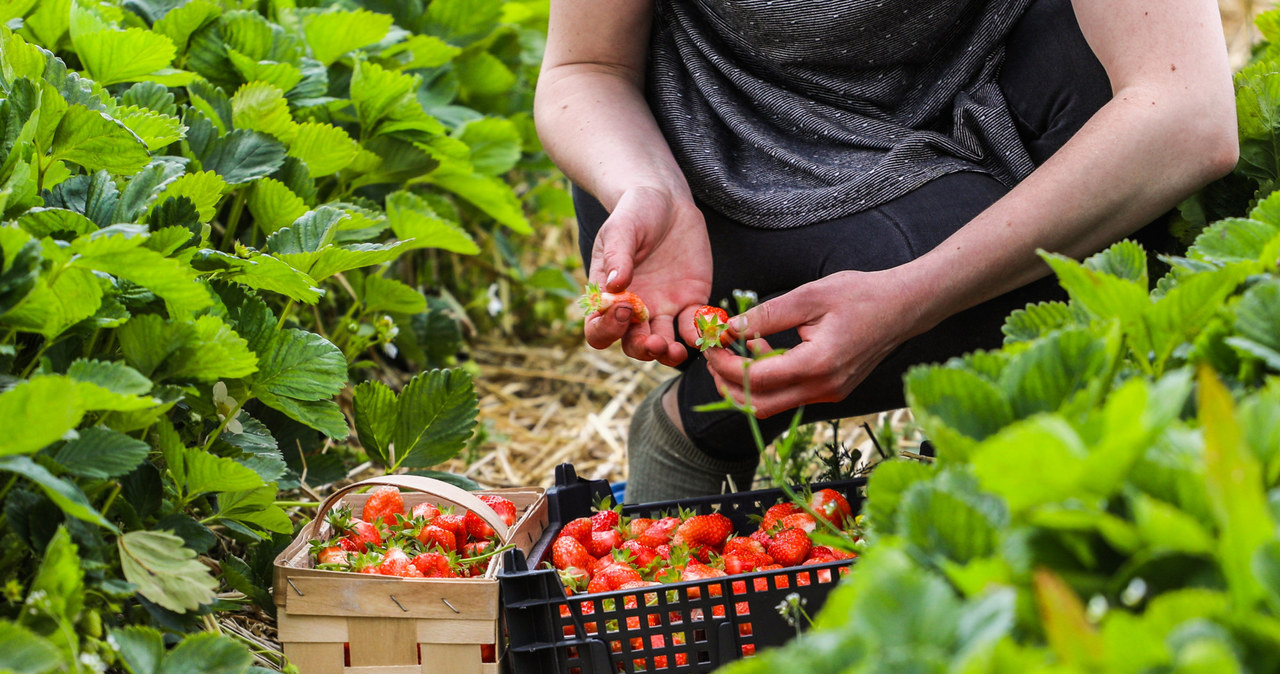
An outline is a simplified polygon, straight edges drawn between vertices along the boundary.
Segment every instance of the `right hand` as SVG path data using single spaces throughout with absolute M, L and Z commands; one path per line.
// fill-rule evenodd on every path
M 710 247 L 703 216 L 692 202 L 651 187 L 636 187 L 624 192 L 595 239 L 587 277 L 609 292 L 633 291 L 644 301 L 651 315 L 647 323 L 630 324 L 630 311 L 617 308 L 604 313 L 587 316 L 584 328 L 588 345 L 602 350 L 620 339 L 624 354 L 639 360 L 656 360 L 668 366 L 678 365 L 687 358 L 687 350 L 675 337 L 675 320 L 682 311 L 705 303 L 711 291 L 712 264 Z

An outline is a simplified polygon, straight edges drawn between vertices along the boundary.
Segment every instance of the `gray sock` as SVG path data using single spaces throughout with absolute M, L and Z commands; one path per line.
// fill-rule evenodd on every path
M 656 387 L 641 403 L 631 421 L 628 439 L 628 476 L 625 499 L 629 503 L 645 503 L 727 492 L 726 477 L 730 475 L 738 491 L 750 490 L 759 458 L 741 462 L 724 461 L 710 457 L 696 447 L 674 424 L 663 409 L 661 400 L 664 393 L 679 381 L 677 376 Z

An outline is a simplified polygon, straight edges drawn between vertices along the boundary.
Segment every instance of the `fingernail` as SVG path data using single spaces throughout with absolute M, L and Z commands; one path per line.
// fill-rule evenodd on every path
M 618 306 L 614 313 L 615 317 L 619 322 L 623 322 L 625 323 L 630 321 L 633 311 L 631 307 L 627 306 Z
M 732 317 L 728 322 L 728 326 L 733 330 L 739 332 L 743 331 L 746 327 L 746 322 L 744 318 L 738 317 Z

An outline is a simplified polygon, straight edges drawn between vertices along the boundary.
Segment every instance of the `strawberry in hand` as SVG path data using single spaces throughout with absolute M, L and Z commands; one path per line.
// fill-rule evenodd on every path
M 732 337 L 728 331 L 728 323 L 729 317 L 725 309 L 709 305 L 703 305 L 696 310 L 693 317 L 695 331 L 698 336 L 695 344 L 702 352 L 715 347 L 726 346 L 732 343 Z
M 617 293 L 602 291 L 599 284 L 592 282 L 587 285 L 586 293 L 579 300 L 579 305 L 589 314 L 602 313 L 619 303 L 629 306 L 632 311 L 630 320 L 632 324 L 648 322 L 650 315 L 647 307 L 637 294 L 630 291 L 624 291 Z

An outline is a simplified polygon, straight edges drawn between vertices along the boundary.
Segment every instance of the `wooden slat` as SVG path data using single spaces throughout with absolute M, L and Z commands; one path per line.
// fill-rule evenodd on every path
M 484 665 L 481 661 L 481 651 L 479 645 L 433 644 L 422 643 L 421 674 L 448 672 L 448 674 L 484 674 Z
M 344 654 L 343 643 L 283 643 L 283 653 L 292 665 L 296 666 L 301 674 L 344 674 Z
M 411 620 L 388 618 L 349 618 L 348 625 L 351 667 L 407 665 L 417 666 L 419 660 L 415 626 Z
M 344 643 L 348 641 L 347 618 L 340 616 L 294 616 L 282 611 L 278 613 L 278 641 L 283 642 L 317 642 Z
M 291 578 L 293 585 L 288 587 L 290 596 L 285 607 L 291 616 L 340 616 L 374 618 L 410 618 L 484 620 L 496 620 L 498 616 L 498 588 L 496 580 L 479 578 L 471 579 L 424 580 L 337 574 L 338 578 L 305 576 Z

